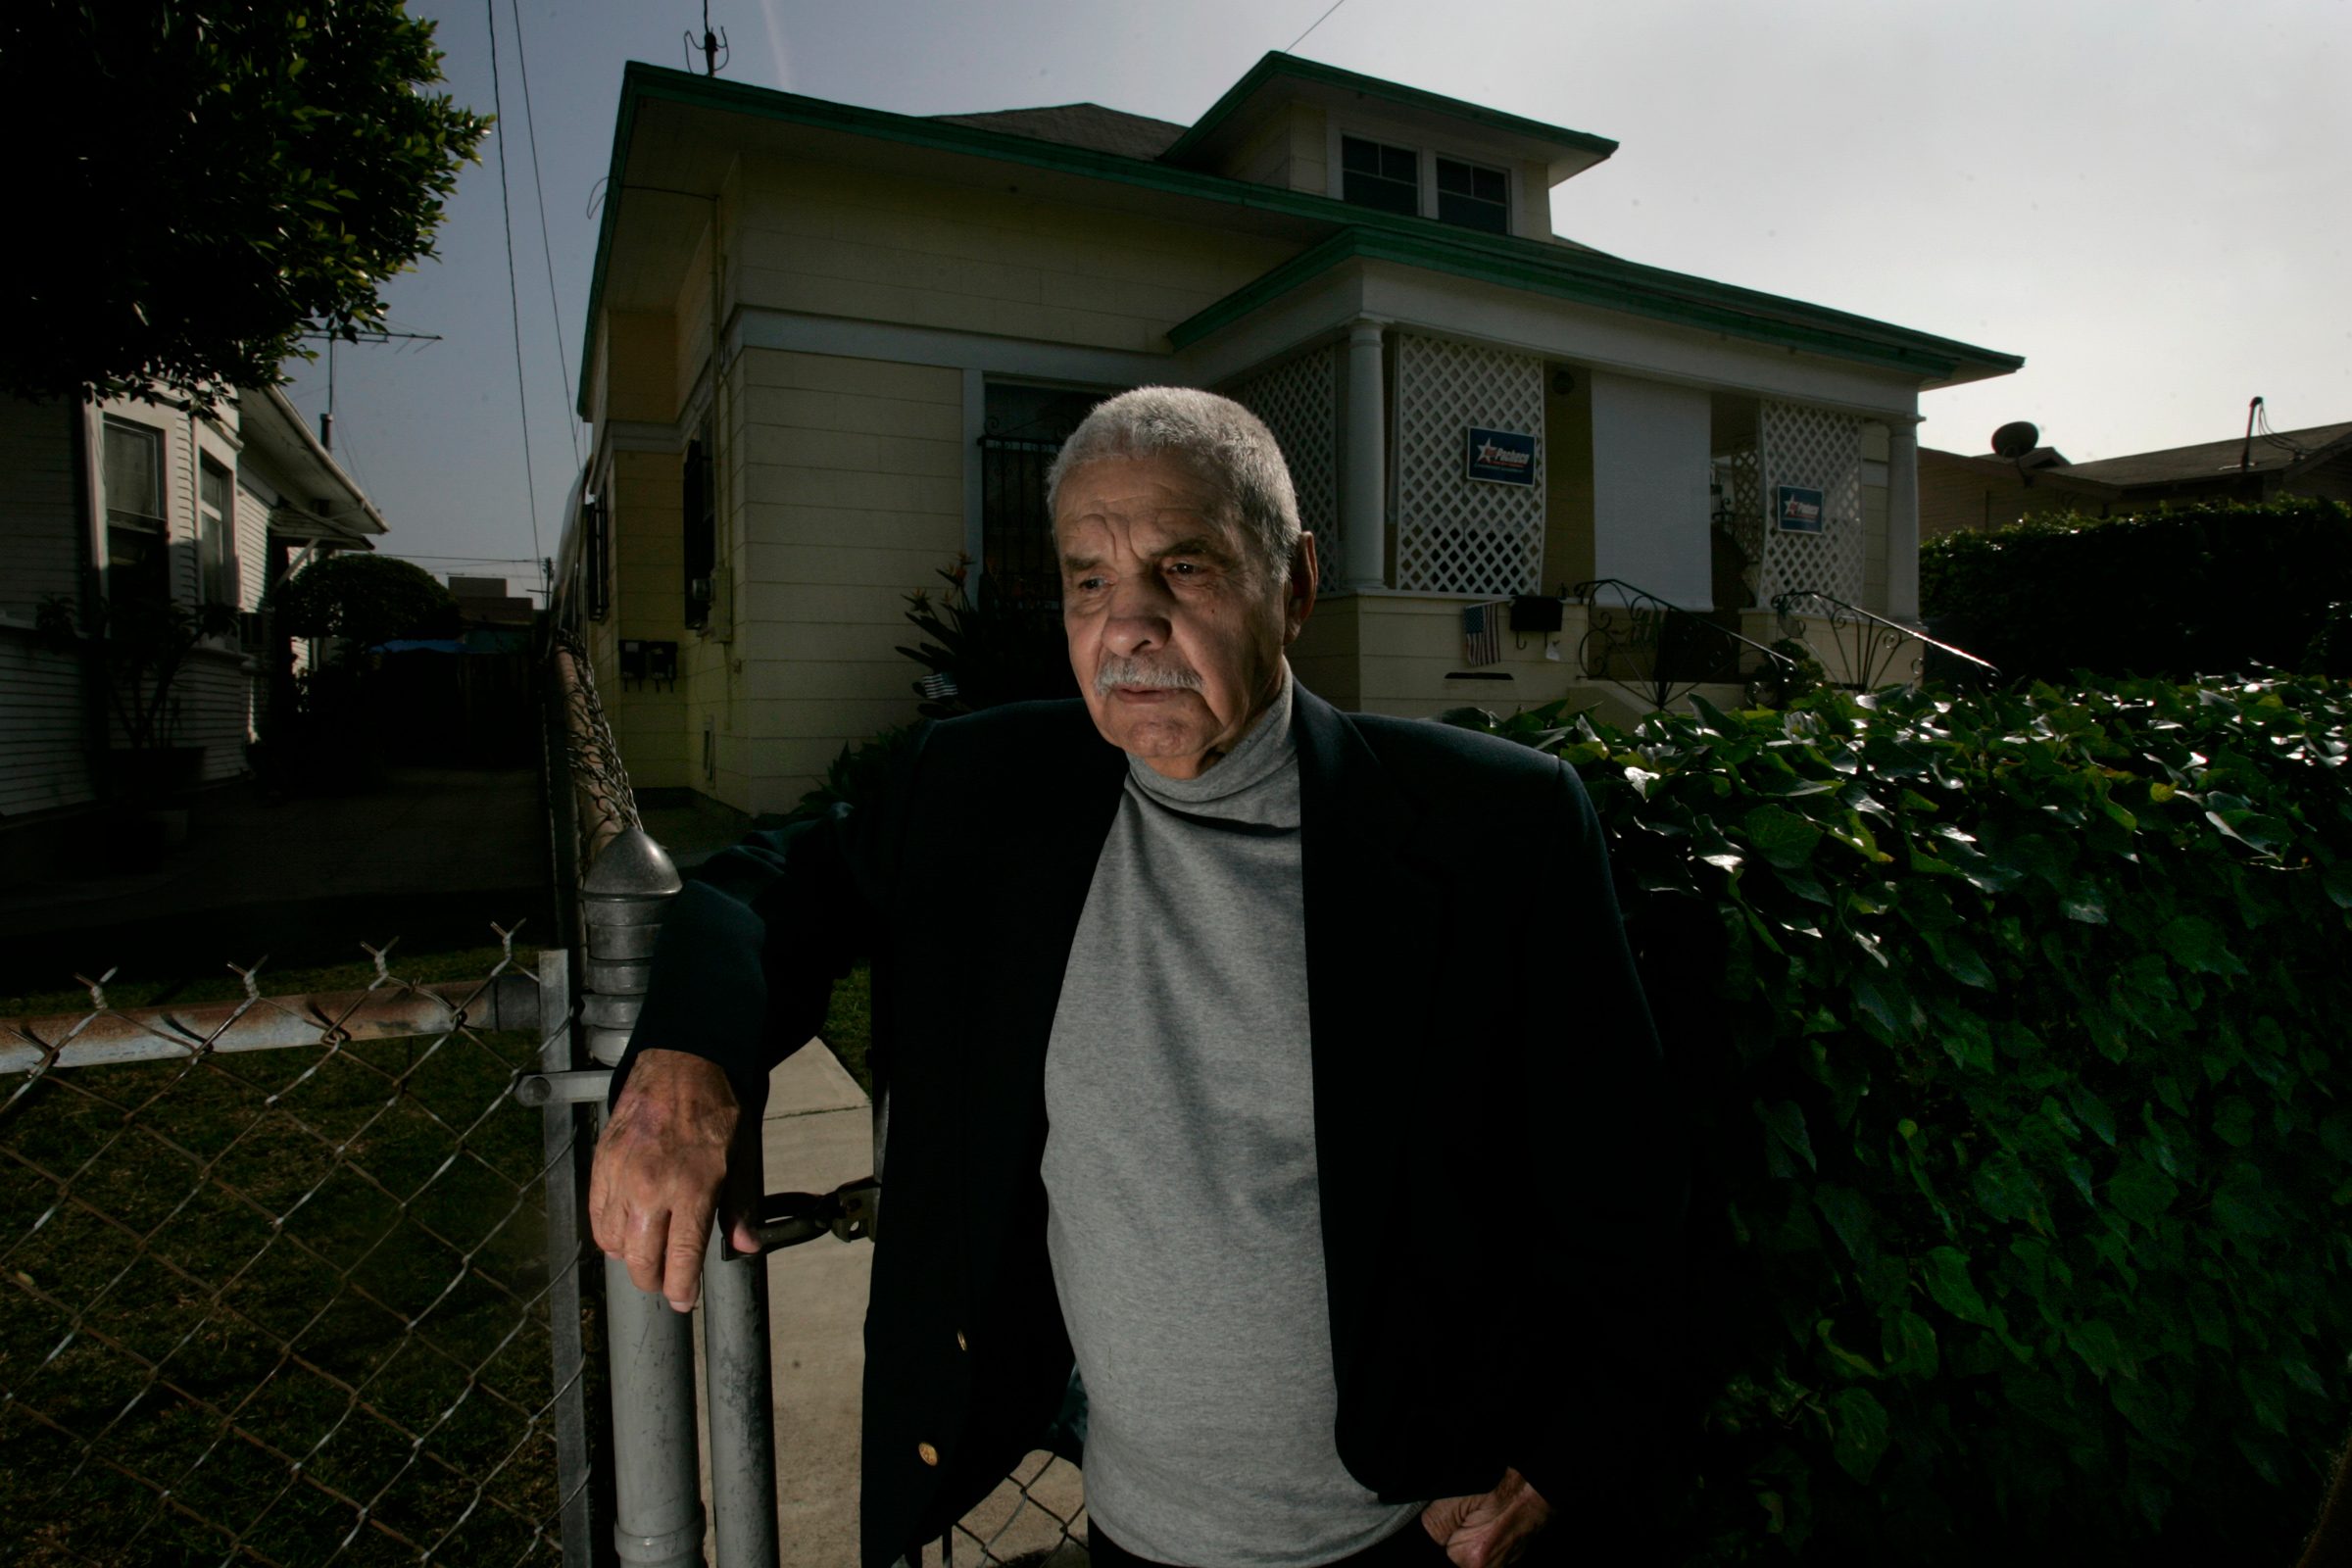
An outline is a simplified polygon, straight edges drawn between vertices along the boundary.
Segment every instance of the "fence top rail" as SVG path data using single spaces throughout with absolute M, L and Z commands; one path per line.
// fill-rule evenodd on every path
M 0 1075 L 66 1067 L 184 1058 L 202 1052 L 224 1053 L 295 1048 L 351 1040 L 379 1040 L 441 1035 L 459 1027 L 536 1031 L 542 1026 L 539 983 L 530 973 L 509 972 L 481 981 L 413 987 L 397 984 L 364 990 L 243 999 L 230 1003 L 116 1010 L 99 1006 L 77 1013 L 0 1021 Z

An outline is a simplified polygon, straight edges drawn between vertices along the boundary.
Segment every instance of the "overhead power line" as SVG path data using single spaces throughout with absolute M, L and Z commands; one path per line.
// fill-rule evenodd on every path
M 485 0 L 493 74 L 494 114 L 497 118 L 496 138 L 510 291 L 511 318 L 521 420 L 522 450 L 534 557 L 541 554 L 528 418 L 526 378 L 520 334 L 518 284 L 514 261 L 507 163 L 504 153 L 505 123 L 500 96 L 495 9 L 495 0 Z
M 518 0 L 509 0 L 516 36 L 516 59 L 525 111 L 526 137 L 530 152 L 534 190 L 547 273 L 551 311 L 555 325 L 559 369 L 565 394 L 564 420 L 576 470 L 581 459 L 575 401 L 569 376 L 569 363 L 564 335 L 561 307 L 552 263 L 552 244 L 549 234 L 527 73 L 527 50 L 523 38 Z
M 1345 4 L 1348 0 L 1336 0 L 1303 31 L 1288 45 L 1284 52 L 1292 52 L 1326 20 Z

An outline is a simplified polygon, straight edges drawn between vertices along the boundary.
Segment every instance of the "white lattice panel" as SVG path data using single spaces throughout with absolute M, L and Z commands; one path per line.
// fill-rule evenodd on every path
M 1492 597 L 1537 592 L 1541 581 L 1544 519 L 1544 383 L 1541 360 L 1484 347 L 1399 333 L 1397 343 L 1394 455 L 1396 544 L 1395 585 L 1398 589 Z M 1534 482 L 1523 486 L 1472 481 L 1464 471 L 1464 428 L 1470 425 L 1532 433 L 1537 437 Z
M 1864 552 L 1861 528 L 1861 418 L 1809 406 L 1765 400 L 1759 410 L 1760 490 L 1768 511 L 1776 501 L 1778 485 L 1796 485 L 1820 490 L 1824 500 L 1824 526 L 1819 534 L 1766 530 L 1762 600 L 1787 591 L 1810 589 L 1859 604 L 1862 596 Z
M 1336 579 L 1344 554 L 1341 538 L 1338 475 L 1338 379 L 1341 368 L 1340 349 L 1335 345 L 1307 352 L 1233 387 L 1229 394 L 1262 419 L 1277 439 L 1295 485 L 1302 527 L 1315 535 L 1320 574 L 1326 587 Z

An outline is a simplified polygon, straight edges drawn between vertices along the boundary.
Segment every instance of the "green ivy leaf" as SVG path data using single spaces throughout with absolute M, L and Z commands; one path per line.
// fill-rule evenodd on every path
M 2099 1096 L 2078 1078 L 2070 1081 L 2067 1087 L 2068 1103 L 2077 1118 L 2107 1146 L 2114 1146 L 2117 1134 L 2113 1112 Z
M 2102 1380 L 2116 1373 L 2132 1375 L 2132 1363 L 2113 1326 L 2103 1320 L 2094 1319 L 2068 1326 L 2064 1334 L 2068 1347 Z
M 2176 960 L 2192 971 L 2202 973 L 2240 975 L 2246 973 L 2245 966 L 2230 949 L 2218 927 L 2199 915 L 2181 915 L 2166 923 L 2158 932 L 2158 941 Z
M 1925 1259 L 1924 1280 L 1930 1295 L 1938 1304 L 1962 1321 L 1985 1327 L 1994 1326 L 1994 1318 L 1971 1278 L 1966 1254 L 1949 1246 L 1933 1249 Z
M 2251 1142 L 2254 1134 L 2255 1113 L 2251 1103 L 2242 1098 L 2233 1096 L 2223 1101 L 2216 1109 L 2213 1122 L 2217 1136 L 2233 1148 L 2244 1148 Z
M 1751 809 L 1741 820 L 1741 830 L 1768 863 L 1783 871 L 1793 871 L 1805 865 L 1824 837 L 1823 830 L 1781 806 L 1766 803 Z
M 2134 1154 L 2126 1154 L 2107 1186 L 2109 1202 L 2127 1216 L 2152 1231 L 2179 1195 L 2179 1185 L 2155 1164 Z
M 1924 1381 L 1935 1378 L 1939 1366 L 1938 1344 L 1934 1327 L 1927 1319 L 1906 1307 L 1886 1316 L 1882 1324 L 1882 1348 L 1890 1374 L 1902 1378 Z
M 1784 1100 L 1767 1106 L 1759 1101 L 1754 1107 L 1778 1145 L 1800 1157 L 1809 1169 L 1818 1169 L 1818 1162 L 1812 1147 L 1802 1109 L 1792 1101 Z
M 1817 1320 L 1815 1327 L 1816 1339 L 1836 1363 L 1844 1369 L 1849 1375 L 1874 1380 L 1881 1376 L 1881 1369 L 1866 1357 L 1836 1343 L 1834 1320 L 1826 1317 Z
M 1833 1453 L 1838 1463 L 1856 1482 L 1869 1483 L 1889 1444 L 1889 1424 L 1887 1414 L 1876 1397 L 1866 1389 L 1850 1388 L 1840 1391 L 1832 1401 Z

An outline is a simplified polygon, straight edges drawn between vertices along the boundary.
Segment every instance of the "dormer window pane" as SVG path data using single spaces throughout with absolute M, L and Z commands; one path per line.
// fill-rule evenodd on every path
M 1509 233 L 1507 178 L 1502 171 L 1476 166 L 1441 157 L 1436 161 L 1440 220 L 1492 233 Z
M 1390 146 L 1355 137 L 1342 137 L 1343 199 L 1349 203 L 1406 216 L 1419 215 L 1418 154 L 1412 150 Z

